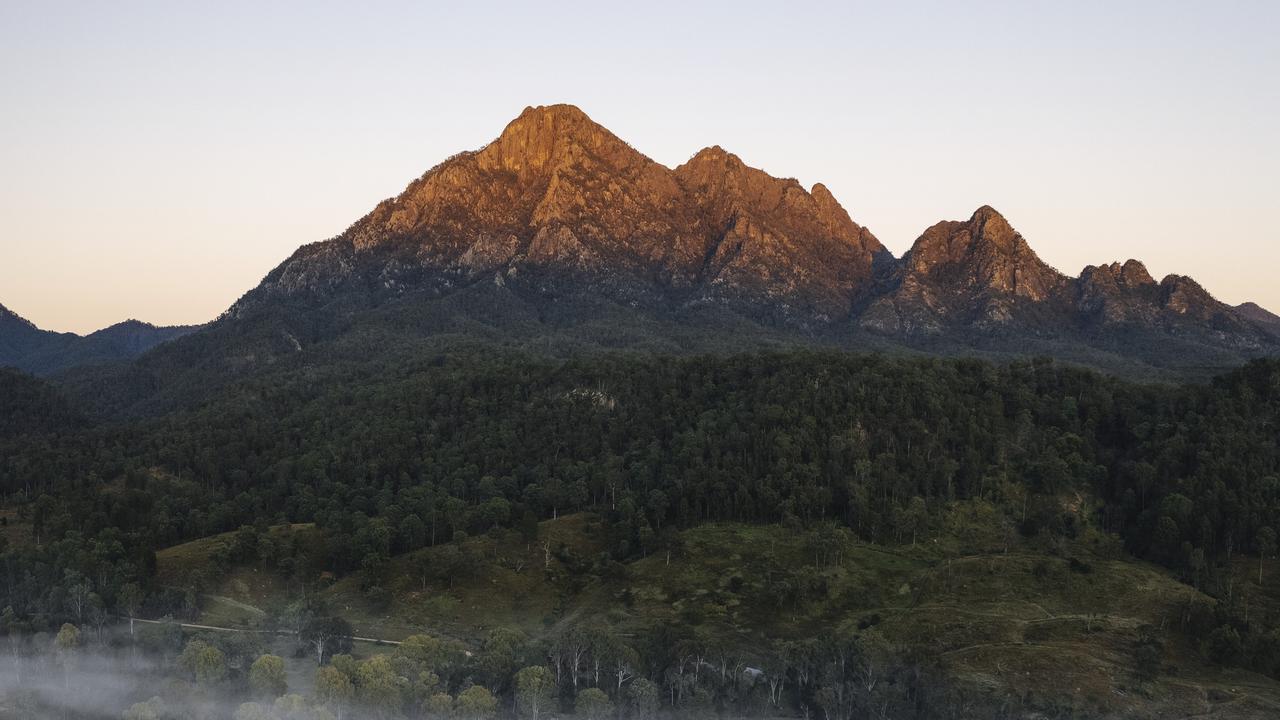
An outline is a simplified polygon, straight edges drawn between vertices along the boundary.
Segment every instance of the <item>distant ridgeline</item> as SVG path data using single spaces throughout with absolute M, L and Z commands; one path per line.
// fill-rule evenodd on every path
M 193 326 L 159 327 L 134 320 L 125 321 L 84 336 L 43 330 L 0 305 L 0 367 L 13 367 L 39 375 L 48 375 L 74 367 L 114 362 L 134 358 L 161 343 L 190 333 L 198 329 Z

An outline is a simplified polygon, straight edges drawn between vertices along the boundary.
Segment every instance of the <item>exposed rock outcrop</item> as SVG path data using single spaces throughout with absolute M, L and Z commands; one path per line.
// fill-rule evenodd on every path
M 718 147 L 704 149 L 674 171 L 650 160 L 570 105 L 527 108 L 496 140 L 478 151 L 457 154 L 426 173 L 395 198 L 383 202 L 334 241 L 306 247 L 268 277 L 257 297 L 310 291 L 324 293 L 341 285 L 358 268 L 377 264 L 383 287 L 393 287 L 422 272 L 452 272 L 466 278 L 531 270 L 563 275 L 606 289 L 650 284 L 654 293 L 708 299 L 728 299 L 787 306 L 803 319 L 837 320 L 848 316 L 860 294 L 867 293 L 873 260 L 888 253 L 870 232 L 854 222 L 824 186 L 808 192 L 795 181 L 773 178 Z M 388 275 L 392 257 L 400 264 Z
M 692 308 L 708 304 L 812 332 L 861 330 L 906 340 L 961 335 L 1100 338 L 1112 353 L 1135 328 L 1232 349 L 1261 349 L 1271 341 L 1273 326 L 1220 303 L 1191 279 L 1172 275 L 1157 283 L 1139 261 L 1087 267 L 1077 279 L 1065 276 L 1039 258 L 1022 235 L 996 210 L 984 205 L 964 221 L 942 221 L 925 230 L 902 260 L 895 260 L 868 229 L 856 222 L 821 183 L 807 190 L 795 180 L 772 177 L 716 145 L 702 150 L 674 170 L 654 162 L 570 105 L 529 107 L 485 147 L 453 156 L 415 180 L 397 197 L 384 201 L 335 239 L 302 248 L 227 313 L 232 318 L 275 297 L 326 299 L 345 292 L 371 294 L 367 304 L 379 305 L 381 296 L 417 292 L 438 298 L 475 283 L 548 297 L 587 292 L 635 307 Z
M 874 302 L 862 318 L 863 327 L 885 333 L 937 333 L 955 325 L 998 327 L 1017 322 L 1025 309 L 1044 303 L 1060 303 L 1072 281 L 1040 260 L 1021 235 L 993 208 L 985 206 L 976 210 L 967 222 L 945 221 L 928 228 L 903 258 L 897 270 L 896 287 Z

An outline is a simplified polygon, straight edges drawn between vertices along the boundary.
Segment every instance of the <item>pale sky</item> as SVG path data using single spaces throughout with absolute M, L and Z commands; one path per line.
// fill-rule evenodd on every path
M 1074 276 L 1086 265 L 1140 257 L 1155 275 L 1190 274 L 1227 303 L 1252 300 L 1280 312 L 1280 2 L 1124 1 L 711 3 L 257 2 L 80 2 L 0 0 L 0 302 L 44 328 L 85 332 L 131 317 L 165 325 L 211 320 L 301 244 L 331 237 L 441 159 L 488 142 L 527 105 L 571 102 L 658 162 L 674 167 L 704 146 L 718 144 L 775 175 L 822 183 L 898 256 L 938 219 L 964 219 L 983 203 L 998 208 L 1049 263 Z

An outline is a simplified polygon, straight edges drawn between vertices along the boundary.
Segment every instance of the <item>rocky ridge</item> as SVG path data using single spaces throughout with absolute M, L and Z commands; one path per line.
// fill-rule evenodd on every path
M 526 108 L 491 144 L 440 163 L 332 240 L 303 247 L 228 312 L 233 317 L 273 297 L 326 297 L 344 288 L 391 296 L 423 290 L 437 297 L 478 281 L 549 296 L 570 292 L 593 291 L 633 305 L 675 308 L 715 303 L 813 331 L 847 328 L 893 337 L 927 337 L 955 333 L 1106 333 L 1122 326 L 1201 337 L 1214 345 L 1260 349 L 1275 343 L 1276 327 L 1219 302 L 1191 279 L 1172 275 L 1157 283 L 1138 261 L 1087 267 L 1074 279 L 1045 264 L 999 211 L 984 205 L 966 221 L 943 221 L 927 229 L 901 259 L 895 259 L 868 229 L 856 222 L 821 183 L 807 190 L 795 180 L 772 177 L 716 145 L 702 150 L 674 170 L 656 163 L 570 105 Z
M 191 375 L 184 383 L 206 383 L 336 347 L 366 358 L 366 343 L 400 347 L 482 342 L 567 354 L 597 348 L 684 352 L 802 344 L 844 348 L 1009 355 L 1048 354 L 1137 376 L 1162 367 L 1175 377 L 1202 376 L 1260 355 L 1280 353 L 1280 319 L 1255 306 L 1228 307 L 1187 277 L 1172 275 L 1157 282 L 1139 261 L 1090 266 L 1073 278 L 1044 263 L 1005 216 L 985 205 L 965 220 L 940 222 L 926 229 L 902 258 L 896 258 L 819 183 L 806 190 L 796 180 L 773 177 L 717 145 L 702 150 L 674 169 L 653 161 L 570 105 L 527 108 L 489 145 L 445 159 L 335 237 L 299 248 L 205 331 L 145 355 L 135 367 L 140 388 Z M 145 328 L 126 347 L 95 353 L 129 358 L 148 344 Z M 8 339 L 32 332 L 10 322 L 15 330 L 0 332 L 0 352 Z M 45 368 L 62 362 L 45 356 Z
M 831 320 L 847 316 L 872 275 L 872 262 L 888 253 L 869 231 L 855 223 L 822 185 L 807 191 L 797 181 L 773 178 L 717 147 L 704 149 L 674 171 L 649 159 L 569 105 L 528 108 L 493 142 L 478 151 L 457 154 L 426 173 L 396 197 L 383 202 L 336 239 L 304 248 L 278 269 L 233 314 L 262 296 L 331 290 L 357 275 L 388 292 L 427 285 L 441 290 L 478 279 L 535 274 L 539 287 L 581 283 L 641 300 L 667 296 L 685 302 L 743 300 L 788 307 L 795 318 Z

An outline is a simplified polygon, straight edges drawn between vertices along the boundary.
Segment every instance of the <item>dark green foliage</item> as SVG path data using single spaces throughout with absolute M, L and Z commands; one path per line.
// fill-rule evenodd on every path
M 802 352 L 724 357 L 599 356 L 566 362 L 492 352 L 295 368 L 231 385 L 209 403 L 148 420 L 83 429 L 47 389 L 12 373 L 0 377 L 16 389 L 13 414 L 47 418 L 6 441 L 0 461 L 0 489 L 30 524 L 36 543 L 8 549 L 0 602 L 21 614 L 75 615 L 75 589 L 84 585 L 112 608 L 123 584 L 137 581 L 177 616 L 193 606 L 194 588 L 161 590 L 150 586 L 156 548 L 220 532 L 236 531 L 214 563 L 250 563 L 298 578 L 360 572 L 368 600 L 385 601 L 385 567 L 395 555 L 507 527 L 534 538 L 537 520 L 589 508 L 603 515 L 608 558 L 573 558 L 567 548 L 547 548 L 566 564 L 624 560 L 663 551 L 668 529 L 721 521 L 841 528 L 871 542 L 911 544 L 927 537 L 941 505 L 980 496 L 1007 510 L 1025 537 L 1048 543 L 1076 537 L 1087 524 L 1120 534 L 1133 553 L 1168 565 L 1197 586 L 1221 595 L 1216 567 L 1231 553 L 1263 551 L 1280 511 L 1280 363 L 1261 360 L 1204 386 L 1140 386 L 1042 360 L 998 366 L 972 360 L 906 359 Z M 1223 610 L 1205 652 L 1220 662 L 1266 664 L 1267 640 Z M 474 569 L 461 544 L 420 575 L 448 581 Z M 283 522 L 315 522 L 319 542 L 274 540 L 264 527 Z M 779 605 L 824 592 L 819 579 L 797 576 Z M 1076 559 L 1068 571 L 1086 575 L 1090 568 Z
M 191 326 L 159 327 L 134 320 L 125 321 L 84 336 L 43 330 L 0 306 L 0 366 L 10 366 L 45 377 L 72 368 L 121 361 L 135 357 L 160 344 L 191 333 L 198 328 Z
M 42 381 L 10 368 L 0 367 L 0 441 L 25 436 L 38 436 L 54 433 L 73 432 L 83 427 L 84 421 L 80 414 L 67 404 L 53 387 Z
M 1161 642 L 1150 627 L 1141 627 L 1139 631 L 1139 637 L 1133 649 L 1133 663 L 1134 673 L 1140 682 L 1148 683 L 1156 679 L 1160 674 L 1164 649 Z
M 350 653 L 352 645 L 352 629 L 350 623 L 338 616 L 324 616 L 311 619 L 303 626 L 299 635 L 300 640 L 310 646 L 315 655 L 318 665 L 323 664 L 335 655 Z
M 1213 630 L 1204 641 L 1203 652 L 1210 660 L 1222 665 L 1230 665 L 1237 664 L 1241 659 L 1243 647 L 1239 632 L 1233 627 L 1226 624 Z

